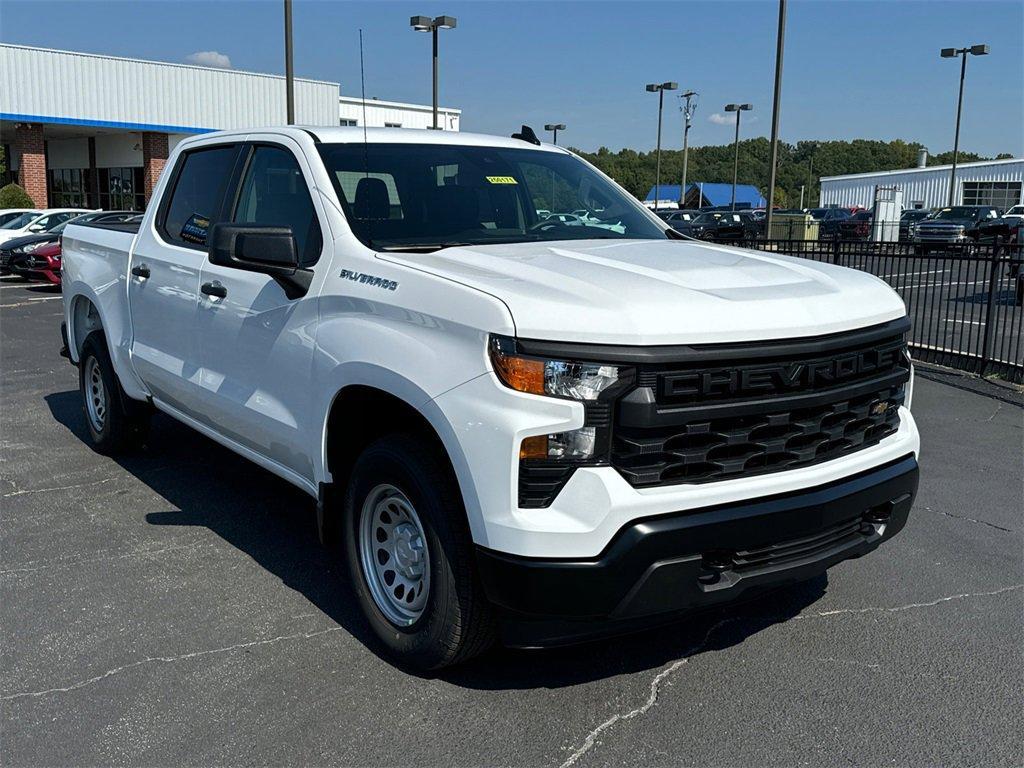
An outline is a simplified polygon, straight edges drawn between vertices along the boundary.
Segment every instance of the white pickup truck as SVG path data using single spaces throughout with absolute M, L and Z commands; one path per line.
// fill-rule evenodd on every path
M 909 410 L 912 382 L 904 304 L 886 284 L 871 275 L 808 260 L 696 242 L 675 233 L 607 177 L 566 149 L 539 144 L 529 129 L 511 138 L 426 131 L 285 128 L 208 134 L 183 141 L 175 148 L 141 225 L 69 225 L 62 238 L 66 352 L 78 367 L 88 429 L 99 452 L 123 451 L 142 440 L 153 408 L 179 420 L 316 497 L 321 539 L 345 560 L 356 598 L 381 642 L 404 664 L 435 669 L 478 653 L 495 640 L 522 647 L 557 644 L 657 623 L 820 574 L 836 562 L 867 553 L 903 529 L 917 488 L 919 437 Z M 572 225 L 537 212 L 588 212 Z

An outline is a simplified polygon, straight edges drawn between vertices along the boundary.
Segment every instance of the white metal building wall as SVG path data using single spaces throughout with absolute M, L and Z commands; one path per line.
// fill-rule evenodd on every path
M 191 131 L 282 124 L 286 122 L 285 78 L 263 74 L 0 44 L 0 116 L 4 119 L 29 119 L 46 123 L 63 122 L 171 131 L 176 128 Z M 338 83 L 295 79 L 295 111 L 297 124 L 338 125 Z
M 387 124 L 396 124 L 403 128 L 427 129 L 433 125 L 432 106 L 385 101 L 367 98 L 366 102 L 365 119 L 366 127 L 387 127 Z M 363 126 L 364 120 L 362 100 L 358 97 L 344 96 L 339 98 L 339 117 L 341 121 L 354 120 L 356 125 Z M 452 131 L 459 131 L 460 125 L 461 110 L 451 108 L 439 107 L 439 122 L 442 129 Z
M 924 168 L 821 178 L 820 205 L 859 206 L 870 207 L 874 199 L 874 190 L 877 185 L 891 186 L 898 185 L 903 189 L 904 207 L 911 208 L 920 203 L 926 208 L 947 205 L 951 168 L 951 164 Z M 962 198 L 962 186 L 965 181 L 1024 182 L 1024 159 L 1015 158 L 1002 160 L 958 164 L 955 201 L 960 202 Z

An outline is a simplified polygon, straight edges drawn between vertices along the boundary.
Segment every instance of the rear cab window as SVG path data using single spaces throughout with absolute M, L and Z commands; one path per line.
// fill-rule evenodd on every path
M 207 236 L 211 227 L 219 221 L 224 197 L 238 152 L 238 143 L 199 148 L 185 152 L 179 160 L 172 188 L 163 207 L 159 221 L 159 228 L 164 238 L 173 244 L 198 250 L 205 250 Z

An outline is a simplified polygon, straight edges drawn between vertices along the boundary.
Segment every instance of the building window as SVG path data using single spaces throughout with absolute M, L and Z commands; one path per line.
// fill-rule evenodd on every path
M 145 206 L 143 183 L 143 169 L 138 167 L 98 168 L 98 198 L 99 207 L 105 210 L 144 210 Z
M 358 121 L 356 119 L 342 118 L 340 120 L 340 126 L 345 127 L 355 127 L 358 125 Z
M 385 122 L 384 125 L 385 128 L 401 128 L 402 124 L 401 123 L 389 122 Z
M 972 182 L 963 182 L 961 205 L 989 205 L 1002 209 L 1006 209 L 1021 202 L 1022 182 L 997 182 L 976 181 Z
M 87 192 L 85 181 L 88 171 L 84 169 L 50 169 L 48 173 L 48 190 L 49 206 L 56 208 L 87 208 Z

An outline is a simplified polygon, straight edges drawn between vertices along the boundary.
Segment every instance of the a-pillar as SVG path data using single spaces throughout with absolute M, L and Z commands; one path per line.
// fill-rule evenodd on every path
M 45 145 L 43 134 L 43 126 L 39 124 L 20 123 L 16 125 L 14 146 L 20 154 L 18 179 L 20 184 L 32 199 L 35 207 L 43 209 L 48 208 L 48 193 L 46 168 Z
M 166 164 L 169 154 L 168 135 L 163 133 L 145 132 L 142 135 L 144 195 L 147 206 L 160 176 Z

